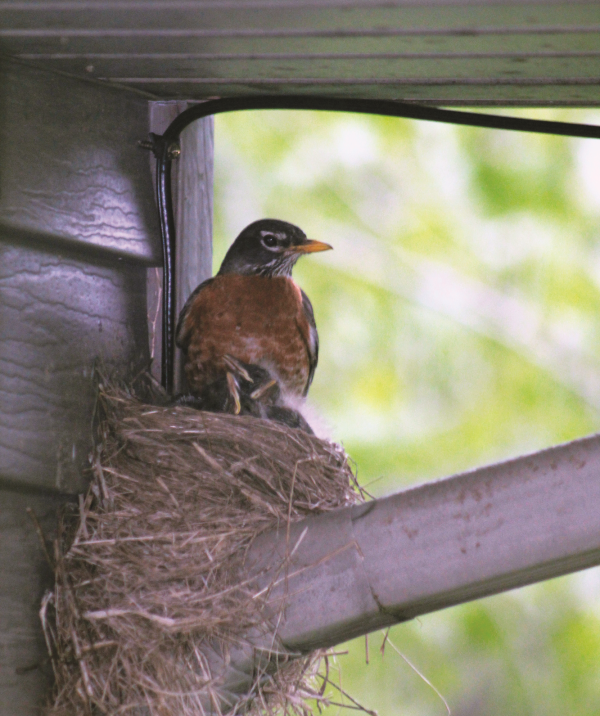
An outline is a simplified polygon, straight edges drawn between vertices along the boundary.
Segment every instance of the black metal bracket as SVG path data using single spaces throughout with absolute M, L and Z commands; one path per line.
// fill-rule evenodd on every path
M 175 227 L 172 198 L 171 177 L 171 163 L 179 154 L 179 135 L 193 121 L 205 117 L 226 112 L 248 110 L 304 110 L 348 112 L 432 121 L 476 127 L 539 133 L 575 137 L 600 139 L 600 126 L 530 119 L 444 109 L 390 100 L 375 100 L 293 95 L 289 96 L 254 96 L 217 99 L 199 103 L 189 108 L 176 117 L 162 135 L 150 134 L 150 141 L 140 142 L 140 146 L 152 150 L 156 158 L 157 197 L 163 249 L 163 281 L 162 308 L 163 312 L 161 382 L 168 394 L 173 392 L 175 313 Z

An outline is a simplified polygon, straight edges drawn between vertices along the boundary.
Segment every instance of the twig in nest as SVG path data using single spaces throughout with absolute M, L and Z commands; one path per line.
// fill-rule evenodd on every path
M 33 509 L 27 506 L 26 510 L 33 523 L 46 559 L 50 567 L 54 569 L 55 565 L 53 560 L 48 550 L 46 540 L 44 536 L 43 531 L 38 520 L 36 515 Z

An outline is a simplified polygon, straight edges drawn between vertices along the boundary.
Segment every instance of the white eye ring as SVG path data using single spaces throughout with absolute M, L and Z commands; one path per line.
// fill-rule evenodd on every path
M 280 247 L 278 245 L 278 239 L 276 235 L 272 233 L 268 232 L 261 232 L 263 237 L 261 242 L 266 249 L 273 251 L 278 251 Z

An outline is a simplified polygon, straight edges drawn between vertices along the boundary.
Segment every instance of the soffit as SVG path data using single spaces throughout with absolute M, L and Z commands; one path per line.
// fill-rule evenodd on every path
M 205 1 L 124 0 L 34 1 L 0 3 L 0 52 L 24 62 L 86 78 L 116 83 L 162 98 L 204 99 L 208 97 L 284 93 L 395 99 L 451 105 L 600 105 L 600 2 L 504 2 L 365 0 L 231 0 Z

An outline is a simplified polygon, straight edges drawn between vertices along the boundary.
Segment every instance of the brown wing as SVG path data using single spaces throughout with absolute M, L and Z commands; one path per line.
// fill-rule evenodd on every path
M 199 293 L 214 281 L 214 278 L 210 278 L 201 283 L 190 295 L 180 313 L 178 320 L 176 331 L 176 343 L 178 347 L 187 352 L 190 340 L 190 334 L 192 327 L 187 320 L 191 308 L 195 300 Z
M 301 290 L 303 312 L 309 324 L 309 334 L 307 344 L 307 350 L 309 362 L 309 373 L 306 385 L 304 391 L 304 395 L 306 395 L 312 382 L 318 361 L 319 341 L 314 314 L 313 306 L 305 292 Z

